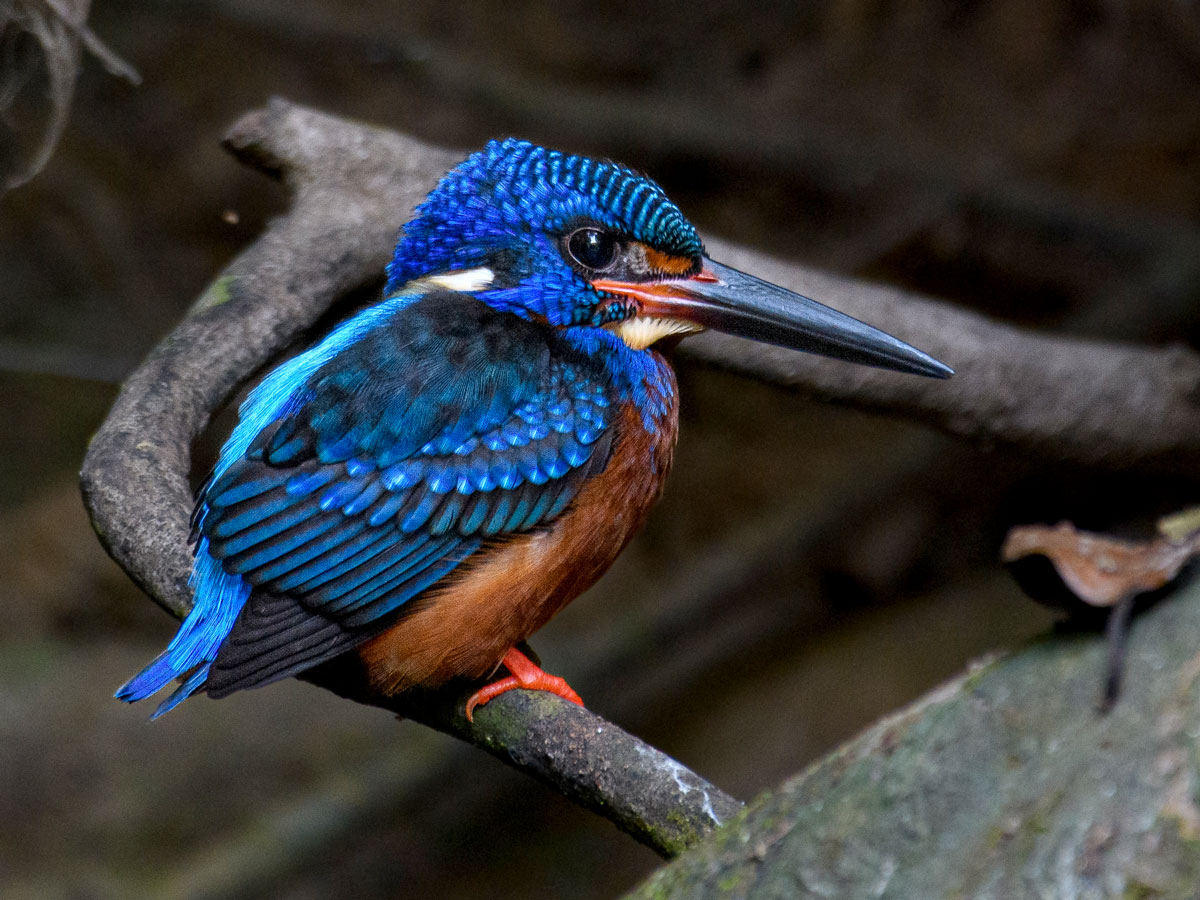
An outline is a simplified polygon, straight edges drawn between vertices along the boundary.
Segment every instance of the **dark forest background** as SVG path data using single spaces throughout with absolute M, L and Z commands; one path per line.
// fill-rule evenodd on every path
M 505 134 L 620 159 L 655 176 L 702 231 L 810 264 L 904 286 L 1035 329 L 1141 343 L 1197 342 L 1200 292 L 1200 7 L 1176 0 L 1109 2 L 838 0 L 814 3 L 578 2 L 444 3 L 102 0 L 91 10 L 90 27 L 142 76 L 134 86 L 85 56 L 65 134 L 44 172 L 0 197 L 0 891 L 6 897 L 611 897 L 636 883 L 658 860 L 604 822 L 454 740 L 292 681 L 216 703 L 198 698 L 157 723 L 111 699 L 112 690 L 162 648 L 175 626 L 106 559 L 86 521 L 75 484 L 79 462 L 121 379 L 284 203 L 281 187 L 239 165 L 218 146 L 227 125 L 274 94 L 466 150 Z M 967 446 L 912 424 L 840 409 L 694 365 L 682 366 L 683 424 L 675 474 L 648 528 L 605 580 L 532 641 L 550 668 L 572 680 L 592 707 L 744 799 L 774 784 L 988 650 L 1016 645 L 1047 629 L 1050 616 L 1025 598 L 995 559 L 1009 525 L 1061 519 L 1131 533 L 1190 501 L 1176 481 L 1079 467 L 998 447 Z M 646 610 L 667 604 L 716 610 L 709 620 L 682 620 L 677 641 L 646 638 Z M 6 30 L 0 48 L 26 66 L 23 115 L 45 95 L 34 45 Z M 623 661 L 615 671 L 591 671 L 569 648 L 594 646 Z M 0 137 L 28 140 L 27 120 L 14 115 Z

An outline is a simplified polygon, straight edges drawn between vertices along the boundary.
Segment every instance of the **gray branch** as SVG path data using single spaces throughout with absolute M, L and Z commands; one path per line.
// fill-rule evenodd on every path
M 338 119 L 277 100 L 235 124 L 226 142 L 241 159 L 285 181 L 293 196 L 292 207 L 222 273 L 181 323 L 126 381 L 108 418 L 93 440 L 80 477 L 95 529 L 111 555 L 151 597 L 179 618 L 189 609 L 187 523 L 192 501 L 188 480 L 191 443 L 239 385 L 289 346 L 343 295 L 378 280 L 401 221 L 461 154 L 430 147 L 410 138 Z M 711 241 L 712 255 L 828 302 L 922 346 L 960 370 L 949 384 L 854 368 L 712 334 L 684 344 L 687 354 L 791 387 L 863 406 L 916 415 L 953 434 L 1008 442 L 1054 455 L 1104 465 L 1192 471 L 1200 451 L 1200 413 L 1195 409 L 1200 360 L 1182 349 L 1156 351 L 1032 335 L 929 300 L 847 279 L 824 275 Z M 336 665 L 308 677 L 359 702 L 386 707 L 473 742 L 600 813 L 664 855 L 674 855 L 738 809 L 741 805 L 672 760 L 592 714 L 552 697 L 511 692 L 481 710 L 472 728 L 461 715 L 463 686 L 423 698 L 407 698 L 403 707 L 336 678 Z
M 125 382 L 115 404 L 92 442 L 81 475 L 85 499 L 96 530 L 109 553 L 147 593 L 178 618 L 190 608 L 187 524 L 192 502 L 188 479 L 191 443 L 237 387 L 307 329 L 338 297 L 377 278 L 400 221 L 456 157 L 396 135 L 349 125 L 277 103 L 263 113 L 244 119 L 229 138 L 234 151 L 284 178 L 295 193 L 294 207 L 220 275 L 187 317 Z M 741 804 L 661 752 L 593 714 L 554 697 L 513 692 L 480 709 L 472 726 L 461 713 L 468 688 L 460 685 L 432 695 L 395 701 L 351 683 L 328 665 L 307 678 L 362 703 L 384 707 L 471 742 L 603 816 L 660 854 L 673 856 L 741 808 Z
M 1154 897 L 1163 900 L 1195 900 L 1200 882 L 1200 750 L 1200 658 L 1195 649 L 1200 627 L 1200 581 L 1194 579 L 1183 591 L 1137 618 L 1131 632 L 1122 697 L 1108 714 L 1099 711 L 1106 661 L 1105 639 L 1098 633 L 1040 641 L 1012 655 L 982 663 L 903 710 L 884 719 L 822 761 L 752 803 L 737 820 L 650 878 L 627 900 L 741 900 L 746 897 L 803 900 L 890 898 L 901 900 Z

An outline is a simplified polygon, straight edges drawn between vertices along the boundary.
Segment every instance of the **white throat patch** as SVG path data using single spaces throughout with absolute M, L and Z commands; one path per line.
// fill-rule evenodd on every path
M 704 330 L 702 326 L 684 320 L 636 316 L 631 318 L 606 326 L 615 333 L 633 350 L 643 350 L 665 337 L 694 333 Z

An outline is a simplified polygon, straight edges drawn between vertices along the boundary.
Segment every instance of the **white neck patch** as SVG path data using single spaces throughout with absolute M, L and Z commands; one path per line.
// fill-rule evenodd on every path
M 471 269 L 454 271 L 421 279 L 422 284 L 458 292 L 471 292 L 481 290 L 489 286 L 495 280 L 495 273 L 487 267 L 480 267 Z

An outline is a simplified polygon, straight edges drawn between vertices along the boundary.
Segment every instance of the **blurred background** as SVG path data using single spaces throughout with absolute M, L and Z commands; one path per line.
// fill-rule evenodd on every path
M 282 188 L 239 165 L 218 146 L 227 125 L 274 94 L 466 150 L 505 134 L 619 159 L 654 175 L 702 231 L 819 267 L 897 284 L 1031 328 L 1128 342 L 1197 344 L 1200 300 L 1200 6 L 1192 0 L 973 0 L 824 0 L 820 2 L 411 2 L 295 0 L 100 0 L 91 11 L 90 28 L 142 77 L 135 85 L 85 53 L 64 133 L 44 171 L 0 197 L 0 799 L 0 894 L 7 898 L 248 897 L 613 897 L 658 865 L 653 853 L 477 750 L 294 681 L 217 702 L 197 698 L 157 723 L 111 699 L 112 690 L 162 648 L 175 625 L 107 560 L 90 530 L 75 485 L 79 459 L 122 379 L 233 255 L 285 206 Z M 602 582 L 532 641 L 550 669 L 568 677 L 594 710 L 665 750 L 739 797 L 750 799 L 987 651 L 1015 646 L 1050 627 L 1050 615 L 1023 597 L 995 560 L 1009 525 L 1069 518 L 1086 528 L 1132 531 L 1196 498 L 1194 488 L 1140 473 L 1089 470 L 999 447 L 967 446 L 909 423 L 847 411 L 690 364 L 680 368 L 684 418 L 675 472 L 648 528 Z M 10 22 L 0 35 L 0 164 L 12 172 L 35 154 L 53 83 L 37 40 Z

